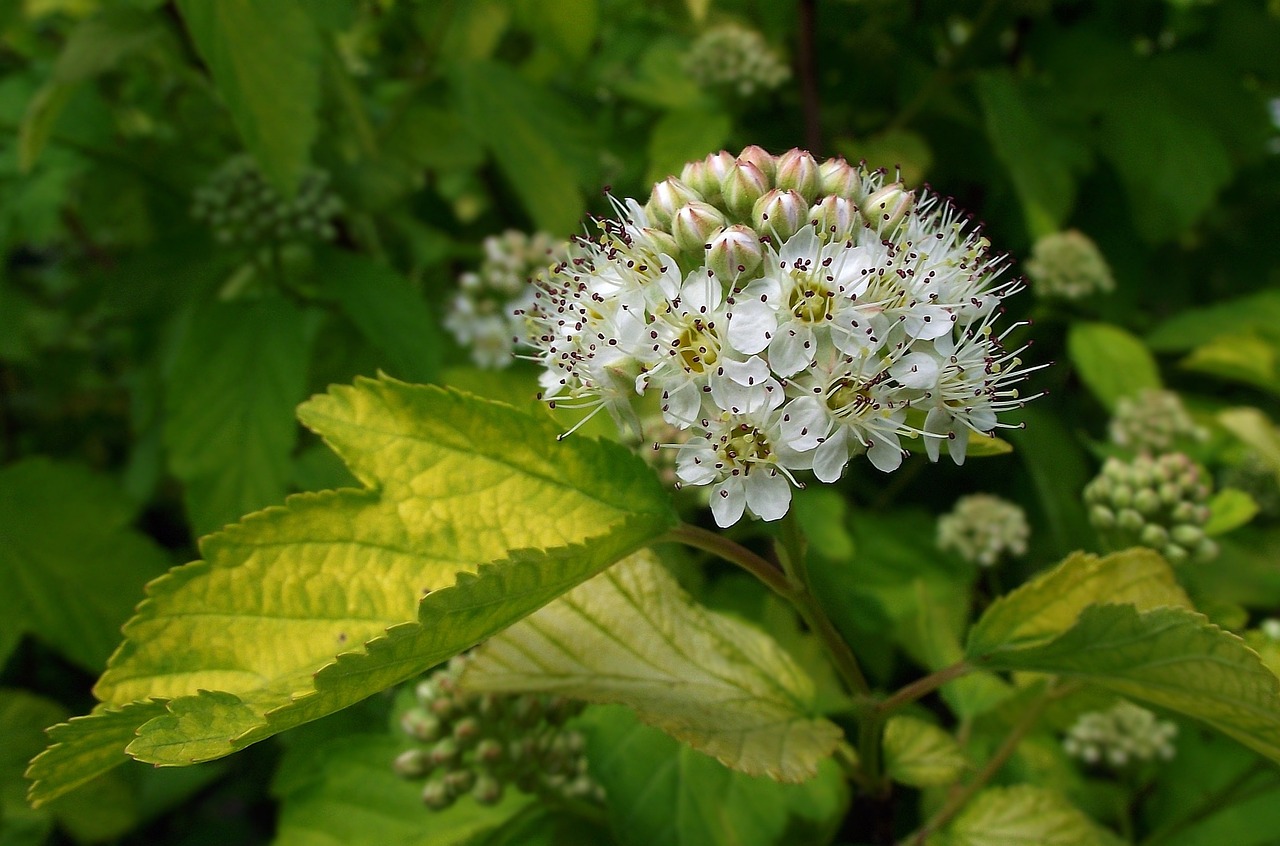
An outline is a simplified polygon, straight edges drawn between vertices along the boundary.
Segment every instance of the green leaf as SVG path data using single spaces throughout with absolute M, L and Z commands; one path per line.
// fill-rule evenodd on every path
M 884 168 L 887 172 L 900 174 L 901 181 L 910 186 L 920 185 L 933 162 L 933 154 L 927 140 L 917 132 L 901 129 L 891 129 L 878 134 L 856 139 L 846 139 L 837 144 L 839 152 L 850 161 L 865 161 L 869 169 Z
M 1258 505 L 1248 493 L 1234 488 L 1226 488 L 1219 491 L 1209 502 L 1210 517 L 1204 528 L 1205 533 L 1211 536 L 1224 534 L 1249 523 L 1258 512 Z
M 1069 356 L 1080 378 L 1095 396 L 1111 411 L 1120 398 L 1133 395 L 1145 388 L 1161 388 L 1161 380 L 1156 362 L 1140 340 L 1122 328 L 1102 323 L 1077 323 L 1070 327 L 1067 342 Z
M 793 494 L 795 501 L 794 510 L 813 552 L 835 562 L 843 562 L 853 558 L 855 546 L 847 524 L 847 503 L 843 496 L 826 486 L 811 486 L 797 491 Z
M 100 741 L 94 728 L 101 722 L 107 745 L 153 764 L 180 765 L 218 758 L 285 729 L 325 716 L 409 678 L 504 628 L 660 535 L 676 521 L 666 493 L 643 462 L 618 445 L 574 437 L 558 443 L 556 427 L 504 405 L 384 378 L 337 388 L 302 405 L 298 415 L 330 444 L 367 488 L 298 495 L 202 541 L 203 560 L 181 567 L 154 583 L 95 693 L 108 705 L 163 701 L 134 708 L 135 720 L 122 744 L 121 715 L 101 714 L 74 721 L 64 730 L 60 761 L 72 761 Z M 52 767 L 34 792 L 43 799 L 59 794 L 75 776 L 75 766 Z M 512 551 L 524 546 L 548 551 Z
M 944 786 L 956 782 L 970 764 L 954 738 L 941 728 L 918 718 L 898 715 L 889 719 L 885 726 L 883 741 L 883 750 L 886 774 L 894 781 L 916 787 Z
M 323 250 L 318 258 L 322 271 L 320 282 L 322 292 L 336 301 L 369 342 L 386 356 L 385 369 L 398 378 L 424 382 L 436 381 L 442 362 L 437 319 L 421 295 L 398 273 L 359 254 L 340 250 Z
M 113 483 L 77 465 L 55 463 L 43 458 L 30 458 L 0 469 L 0 664 L 23 633 L 31 633 L 86 670 L 100 672 L 118 639 L 120 626 L 129 617 L 144 582 L 161 574 L 169 563 L 161 548 L 129 527 L 134 515 L 132 506 Z
M 1269 417 L 1257 408 L 1247 407 L 1237 407 L 1223 410 L 1217 415 L 1220 424 L 1256 453 L 1262 461 L 1276 473 L 1277 480 L 1280 484 L 1280 427 L 1275 426 Z
M 484 162 L 484 152 L 477 139 L 472 136 L 466 123 L 454 112 L 415 101 L 405 109 L 391 129 L 384 145 L 385 150 L 419 167 L 443 170 L 463 170 L 477 167 Z
M 185 483 L 188 512 L 196 532 L 203 535 L 249 512 L 282 501 L 291 472 L 291 454 L 298 436 L 292 410 L 305 395 L 309 345 L 304 314 L 282 299 L 205 305 L 195 316 L 177 352 L 167 383 L 164 437 L 172 473 Z
M 948 846 L 1108 846 L 1120 843 L 1119 839 L 1102 829 L 1058 792 L 1030 785 L 1019 785 L 1010 787 L 993 787 L 980 792 L 953 821 L 948 831 Z
M 1156 552 L 1145 548 L 1135 548 L 1101 558 L 1082 552 L 1073 553 L 1058 566 L 1040 575 L 993 602 L 970 631 L 966 652 L 972 658 L 1044 642 L 1070 628 L 1087 606 L 1100 602 L 1131 603 L 1140 611 L 1165 605 L 1190 607 L 1190 601 L 1178 583 L 1172 569 Z
M 318 129 L 317 112 L 320 91 L 321 45 L 315 25 L 298 0 L 179 0 L 178 6 L 197 50 L 208 68 L 245 145 L 271 183 L 291 194 L 309 160 L 309 151 Z
M 530 82 L 504 66 L 487 62 L 474 62 L 458 69 L 453 79 L 455 94 L 472 133 L 487 147 L 536 226 L 552 234 L 566 235 L 579 227 L 585 208 L 573 157 L 584 154 L 576 130 L 587 125 L 584 119 L 550 92 Z
M 1264 291 L 1245 297 L 1222 301 L 1206 306 L 1182 310 L 1161 324 L 1146 337 L 1147 343 L 1154 350 L 1161 352 L 1181 352 L 1203 345 L 1223 335 L 1242 333 L 1258 333 L 1280 338 L 1280 291 Z
M 588 754 L 592 776 L 606 789 L 609 818 L 616 838 L 624 846 L 763 846 L 828 842 L 849 801 L 846 783 L 832 760 L 823 762 L 818 777 L 802 784 L 785 784 L 739 773 L 637 721 L 632 712 L 619 706 L 589 708 L 581 722 L 588 735 Z
M 530 802 L 530 798 L 512 789 L 497 806 L 484 807 L 465 797 L 446 811 L 433 812 L 422 806 L 422 783 L 396 776 L 390 764 L 405 745 L 389 735 L 358 734 L 330 738 L 317 744 L 299 744 L 291 746 L 283 759 L 272 789 L 281 806 L 274 846 L 451 846 L 504 823 Z
M 843 733 L 826 719 L 814 718 L 815 684 L 772 638 L 752 626 L 696 605 L 650 554 L 642 553 L 624 560 L 479 647 L 459 683 L 474 692 L 543 692 L 603 704 L 624 704 L 634 709 L 641 720 L 712 756 L 731 769 L 792 783 L 815 777 L 818 763 L 832 753 Z
M 1027 428 L 1009 431 L 1008 436 L 1030 477 L 1047 522 L 1054 552 L 1062 556 L 1077 548 L 1081 538 L 1092 537 L 1092 530 L 1082 503 L 1081 491 L 1090 478 L 1090 465 L 1073 432 L 1066 423 L 1074 413 L 1068 405 L 1046 405 L 1047 398 L 1019 412 Z
M 147 46 L 165 34 L 156 15 L 129 8 L 109 8 L 79 23 L 70 33 L 53 69 L 53 79 L 61 83 L 72 83 L 86 80 L 112 69 L 126 56 Z
M 1087 152 L 1058 129 L 1048 126 L 1034 112 L 1031 99 L 1026 96 L 1010 72 L 1003 70 L 983 73 L 977 81 L 977 90 L 983 110 L 987 132 L 1001 161 L 1009 172 L 1021 204 L 1027 230 L 1034 238 L 1059 230 L 1070 215 L 1075 199 L 1074 172 L 1089 162 Z
M 17 154 L 19 171 L 25 174 L 34 167 L 62 114 L 76 91 L 76 86 L 50 80 L 33 95 L 22 118 L 18 133 Z
M 1042 672 L 1083 680 L 1121 695 L 1194 717 L 1275 761 L 1280 762 L 1280 681 L 1240 638 L 1217 627 L 1201 615 L 1184 608 L 1166 606 L 1143 612 L 1131 605 L 1108 604 L 1086 607 L 1073 627 L 1047 643 L 985 655 L 981 662 L 994 669 Z
M 556 49 L 579 61 L 587 56 L 598 33 L 600 13 L 598 0 L 525 0 L 527 16 L 537 23 L 537 31 L 547 36 Z
M 1252 333 L 1230 333 L 1216 338 L 1196 348 L 1179 363 L 1182 368 L 1253 386 L 1280 396 L 1280 348 L 1276 343 Z
M 657 120 L 650 136 L 648 148 L 649 165 L 646 175 L 646 182 L 657 182 L 679 173 L 686 162 L 696 159 L 700 159 L 717 150 L 725 143 L 732 129 L 732 123 L 728 115 L 708 104 L 695 107 L 668 111 Z

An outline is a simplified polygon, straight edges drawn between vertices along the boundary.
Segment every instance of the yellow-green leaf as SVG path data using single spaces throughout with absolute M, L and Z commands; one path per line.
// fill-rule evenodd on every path
M 506 627 L 664 532 L 675 521 L 666 493 L 645 464 L 619 445 L 579 438 L 557 442 L 555 426 L 502 405 L 435 388 L 408 385 L 386 378 L 338 388 L 303 405 L 298 414 L 333 447 L 368 489 L 301 494 L 202 541 L 205 560 L 185 565 L 154 583 L 95 693 L 111 706 L 162 699 L 165 704 L 140 706 L 126 741 L 128 754 L 151 763 L 179 765 L 217 758 L 284 729 L 324 716 L 402 681 Z M 61 760 L 73 762 L 122 716 L 103 712 L 61 731 Z M 76 777 L 74 765 L 50 771 L 34 794 L 49 799 Z M 106 742 L 122 751 L 121 731 Z
M 1040 575 L 992 603 L 970 632 L 966 651 L 971 658 L 1042 642 L 1070 628 L 1087 606 L 1100 602 L 1131 603 L 1141 610 L 1167 605 L 1190 607 L 1191 603 L 1168 564 L 1154 550 L 1135 548 L 1101 558 L 1082 552 L 1073 553 L 1058 566 Z
M 1071 326 L 1067 338 L 1068 353 L 1079 377 L 1089 389 L 1108 409 L 1112 409 L 1120 398 L 1133 395 L 1145 388 L 1160 388 L 1162 383 L 1156 361 L 1140 339 L 1120 327 L 1102 323 L 1078 323 Z
M 750 625 L 696 605 L 648 553 L 626 559 L 483 645 L 475 654 L 459 683 L 476 692 L 547 692 L 602 704 L 623 704 L 634 708 L 640 719 L 713 756 L 732 769 L 792 782 L 816 776 L 818 763 L 831 754 L 842 735 L 837 725 L 813 716 L 815 688 L 812 680 L 773 639 Z
M 1251 385 L 1274 394 L 1280 394 L 1280 350 L 1275 343 L 1257 334 L 1238 332 L 1220 336 L 1196 348 L 1179 363 L 1185 369 Z
M 988 788 L 977 795 L 955 819 L 949 829 L 949 846 L 1108 846 L 1122 842 L 1100 827 L 1058 792 L 1030 785 Z
M 1280 427 L 1275 426 L 1269 417 L 1257 408 L 1247 407 L 1239 407 L 1223 410 L 1218 416 L 1219 422 L 1242 442 L 1256 452 L 1263 463 L 1274 471 L 1280 483 Z
M 886 774 L 894 781 L 916 787 L 943 786 L 955 782 L 970 764 L 955 739 L 941 728 L 918 718 L 902 715 L 893 717 L 884 725 L 883 750 Z
M 1258 505 L 1248 493 L 1234 488 L 1226 488 L 1219 491 L 1209 502 L 1210 517 L 1204 528 L 1205 533 L 1211 536 L 1223 534 L 1246 524 L 1258 513 Z

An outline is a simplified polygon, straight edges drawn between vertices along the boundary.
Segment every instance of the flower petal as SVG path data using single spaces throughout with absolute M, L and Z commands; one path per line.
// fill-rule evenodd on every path
M 746 492 L 746 504 L 753 514 L 766 521 L 777 520 L 784 516 L 789 508 L 791 497 L 791 486 L 784 476 L 775 470 L 757 466 L 747 476 L 745 484 Z

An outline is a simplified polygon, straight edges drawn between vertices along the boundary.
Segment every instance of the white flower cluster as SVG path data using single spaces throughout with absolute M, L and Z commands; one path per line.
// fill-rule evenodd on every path
M 1204 441 L 1209 434 L 1193 421 L 1177 393 L 1158 389 L 1144 389 L 1137 396 L 1119 398 L 1109 426 L 1110 439 L 1115 444 L 1138 452 L 1159 453 L 1169 451 L 1181 440 Z
M 1032 256 L 1026 263 L 1027 274 L 1038 297 L 1078 300 L 1097 293 L 1108 293 L 1114 289 L 1115 283 L 1109 266 L 1093 240 L 1076 229 L 1043 236 L 1034 244 Z
M 776 89 L 790 78 L 790 69 L 781 56 L 772 48 L 758 31 L 735 24 L 724 24 L 708 30 L 694 42 L 684 60 L 685 70 L 694 81 L 705 88 L 726 88 L 744 99 L 758 92 Z
M 1002 299 L 1020 288 L 1019 281 L 997 281 L 1007 264 L 957 210 L 934 196 L 919 196 L 883 176 L 835 159 L 820 163 L 800 149 L 776 156 L 751 146 L 736 157 L 725 151 L 686 165 L 680 177 L 657 183 L 647 204 L 615 202 L 620 218 L 600 221 L 601 236 L 576 244 L 573 256 L 542 279 L 529 312 L 545 398 L 596 412 L 605 408 L 621 423 L 637 428 L 636 397 L 657 394 L 665 421 L 691 434 L 677 449 L 677 474 L 685 485 L 712 485 L 712 510 L 719 526 L 732 525 L 745 513 L 775 521 L 788 511 L 796 471 L 811 471 L 824 483 L 838 480 L 850 458 L 863 454 L 881 471 L 894 471 L 903 460 L 902 438 L 920 438 L 934 461 L 944 440 L 954 461 L 962 463 L 971 431 L 985 433 L 1003 425 L 997 414 L 1023 404 L 1016 387 L 1028 370 L 1001 343 L 1013 327 L 995 330 Z
M 1123 699 L 1109 710 L 1089 712 L 1080 716 L 1069 730 L 1062 746 L 1067 753 L 1089 765 L 1103 763 L 1117 769 L 1135 762 L 1157 760 L 1168 761 L 1174 757 L 1176 750 L 1173 742 L 1178 732 L 1177 725 L 1169 721 L 1159 720 L 1153 712 Z
M 997 564 L 1003 555 L 1020 556 L 1026 553 L 1030 529 L 1025 513 L 1018 505 L 993 495 L 980 493 L 961 497 L 949 513 L 939 518 L 937 525 L 937 543 L 939 548 L 956 552 L 967 561 L 988 567 Z
M 534 289 L 528 282 L 534 276 L 566 258 L 568 245 L 544 233 L 529 234 L 509 229 L 502 234 L 486 238 L 483 243 L 484 259 L 478 271 L 465 273 L 459 277 L 459 291 L 450 302 L 444 323 L 460 344 L 469 348 L 474 362 L 482 368 L 499 369 L 510 365 L 514 346 L 528 346 L 528 329 L 522 314 L 533 303 Z

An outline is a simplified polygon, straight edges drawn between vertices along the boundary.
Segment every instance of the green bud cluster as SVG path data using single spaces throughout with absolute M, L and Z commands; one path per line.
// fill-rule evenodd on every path
M 1025 513 L 1018 505 L 991 494 L 972 494 L 960 498 L 949 513 L 940 517 L 937 524 L 937 543 L 939 548 L 956 552 L 967 561 L 983 566 L 994 566 L 1004 555 L 1019 556 L 1026 554 L 1030 529 Z
M 191 213 L 194 218 L 210 226 L 219 242 L 257 245 L 274 242 L 292 242 L 312 240 L 331 241 L 336 235 L 334 220 L 343 210 L 343 202 L 329 190 L 330 177 L 326 171 L 311 168 L 304 173 L 292 198 L 286 198 L 267 181 L 255 161 L 249 155 L 237 155 L 222 165 L 194 193 Z
M 784 59 L 768 43 L 758 31 L 733 23 L 717 26 L 706 31 L 693 44 L 684 58 L 684 67 L 687 74 L 703 88 L 727 90 L 743 98 L 749 98 L 757 92 L 776 89 L 789 79 L 791 72 Z
M 1100 474 L 1085 487 L 1084 498 L 1092 524 L 1110 544 L 1117 547 L 1141 545 L 1156 549 L 1171 561 L 1193 560 L 1206 561 L 1217 556 L 1217 545 L 1202 531 L 1210 516 L 1207 502 L 1213 489 L 1206 473 L 1183 453 L 1167 453 L 1154 457 L 1143 454 L 1128 462 L 1113 458 L 1107 459 Z
M 1158 719 L 1153 712 L 1122 699 L 1109 710 L 1088 712 L 1080 716 L 1068 731 L 1062 745 L 1067 754 L 1091 765 L 1102 764 L 1118 769 L 1133 763 L 1157 760 L 1170 761 L 1177 752 L 1174 743 L 1178 730 L 1176 724 Z
M 514 360 L 512 353 L 515 347 L 525 343 L 528 331 L 522 314 L 533 302 L 535 288 L 528 281 L 568 257 L 568 244 L 544 233 L 527 234 L 516 230 L 509 230 L 501 234 L 485 238 L 483 244 L 484 258 L 478 270 L 459 276 L 459 290 L 450 302 L 444 323 L 460 344 L 470 350 L 473 361 L 480 367 L 498 370 L 507 366 Z
M 581 710 L 581 704 L 564 698 L 529 694 L 513 696 L 467 694 L 457 683 L 468 659 L 459 655 L 444 668 L 434 672 L 415 685 L 416 704 L 402 715 L 400 726 L 417 745 L 396 757 L 392 769 L 406 779 L 426 779 L 422 793 L 423 803 L 433 810 L 444 810 L 465 794 L 482 804 L 497 804 L 510 786 L 525 793 L 602 802 L 603 790 L 588 774 L 584 737 L 564 724 Z
M 1121 398 L 1118 402 L 1109 426 L 1110 439 L 1114 444 L 1137 452 L 1158 453 L 1170 451 L 1181 440 L 1204 441 L 1208 433 L 1193 421 L 1176 392 L 1147 388 L 1134 396 Z
M 1069 230 L 1041 237 L 1034 245 L 1031 258 L 1026 262 L 1026 269 L 1036 295 L 1043 298 L 1078 300 L 1097 293 L 1108 293 L 1114 289 L 1115 283 L 1108 264 L 1092 239 L 1077 230 Z
M 1250 450 L 1243 455 L 1238 462 L 1222 470 L 1219 477 L 1221 487 L 1231 487 L 1247 493 L 1258 507 L 1258 516 L 1264 520 L 1280 520 L 1280 474 L 1257 452 Z

